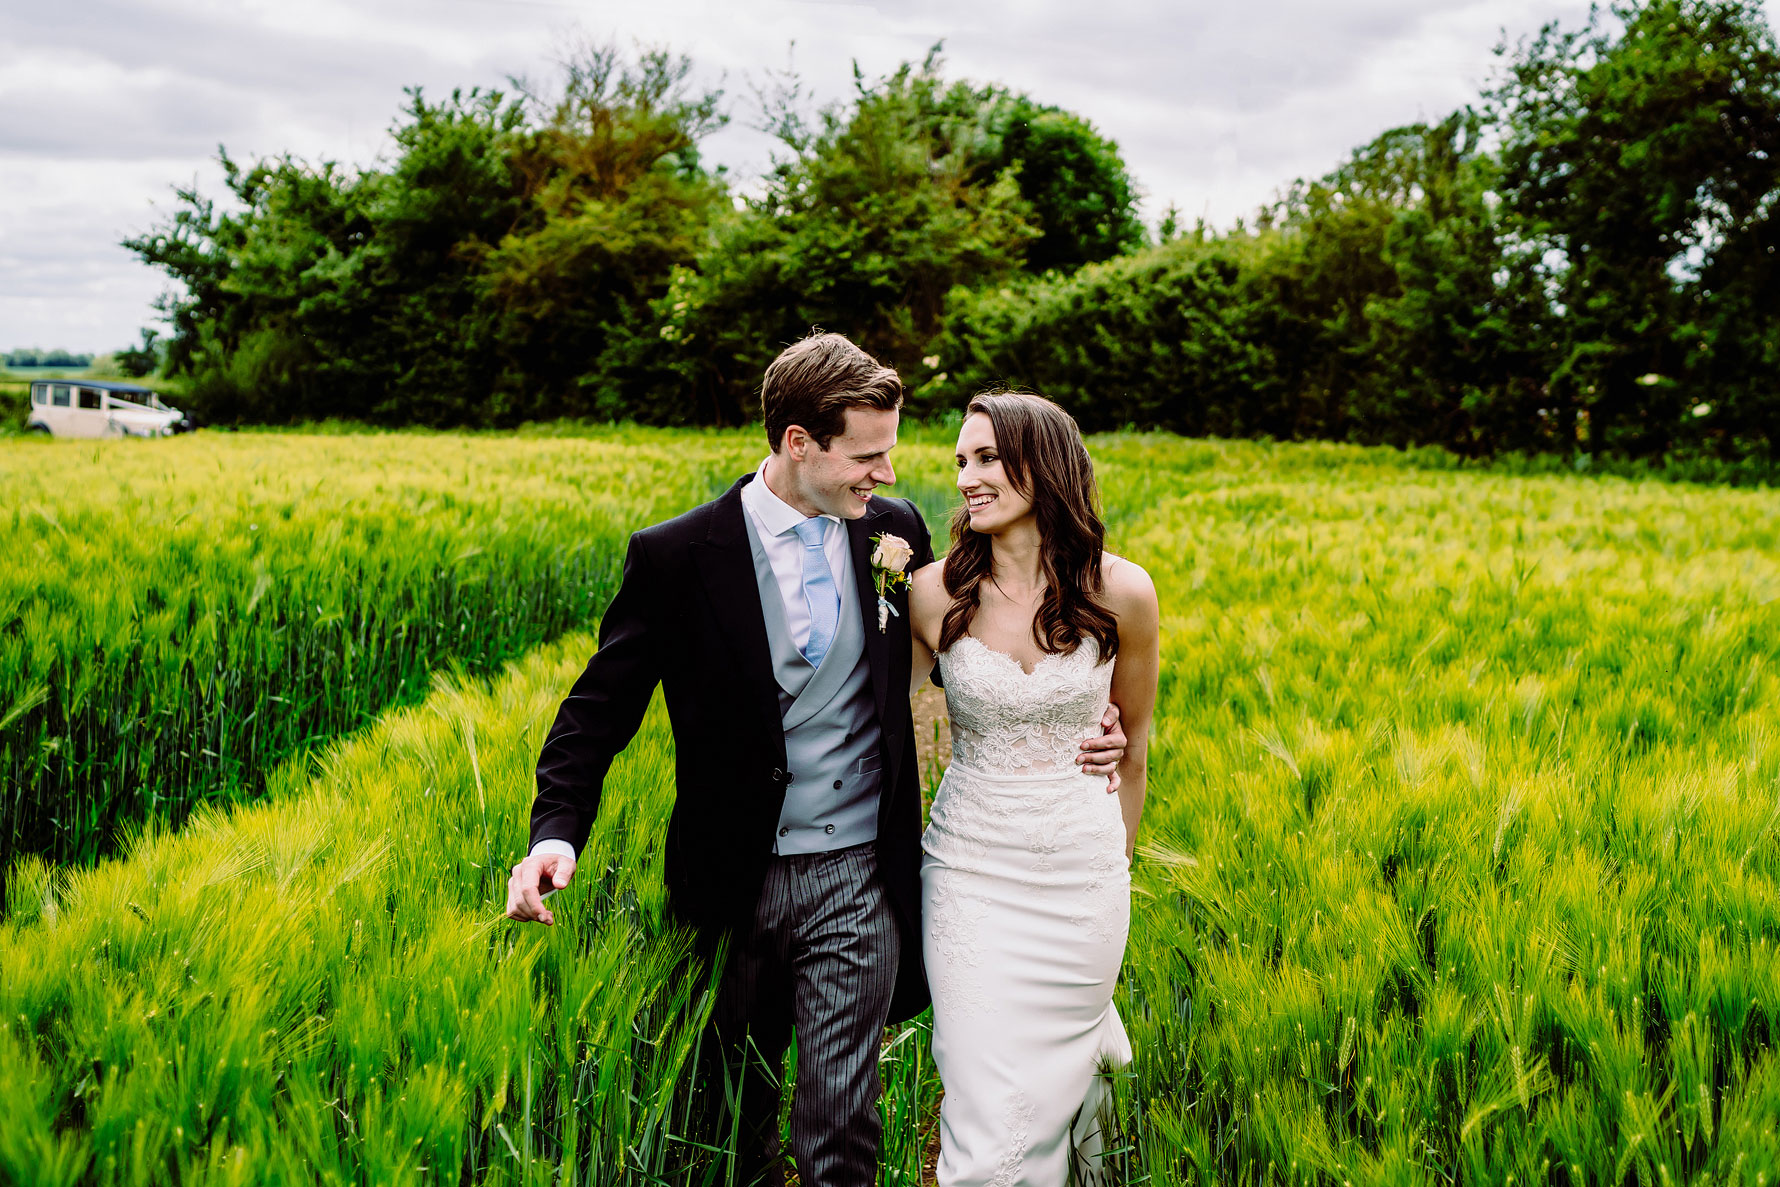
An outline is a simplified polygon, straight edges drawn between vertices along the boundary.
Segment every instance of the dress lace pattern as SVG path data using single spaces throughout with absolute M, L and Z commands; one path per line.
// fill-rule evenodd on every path
M 1014 659 L 968 635 L 938 658 L 946 688 L 955 762 L 988 774 L 1075 773 L 1079 743 L 1098 734 L 1110 687 L 1114 664 L 1100 664 L 1098 641 L 1088 637 L 1072 652 L 1042 657 L 1029 674 Z
M 1084 775 L 1076 760 L 1080 741 L 1098 734 L 1114 671 L 1091 638 L 1067 654 L 1046 656 L 1028 673 L 1012 658 L 968 635 L 939 659 L 952 726 L 954 760 L 939 787 L 923 842 L 923 948 L 935 1009 L 933 1051 L 945 1086 L 937 1178 L 941 1187 L 1011 1187 L 1064 1183 L 1072 1164 L 1094 1182 L 1097 1147 L 1072 1132 L 1072 1121 L 1092 1103 L 1097 1068 L 1129 1061 L 1130 1045 L 1111 1001 L 1128 929 L 1130 892 L 1122 815 L 1102 778 Z

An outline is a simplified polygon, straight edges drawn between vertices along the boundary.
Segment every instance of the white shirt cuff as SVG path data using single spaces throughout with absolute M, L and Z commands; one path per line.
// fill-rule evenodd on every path
M 530 856 L 536 856 L 542 854 L 555 854 L 568 857 L 572 861 L 578 860 L 574 846 L 565 840 L 554 838 L 548 838 L 538 842 L 530 851 Z

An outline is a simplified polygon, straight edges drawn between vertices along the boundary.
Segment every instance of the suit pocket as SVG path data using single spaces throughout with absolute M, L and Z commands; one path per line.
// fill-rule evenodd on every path
M 853 774 L 869 774 L 879 772 L 882 767 L 882 759 L 881 752 L 875 752 L 862 758 L 855 763 L 853 769 Z

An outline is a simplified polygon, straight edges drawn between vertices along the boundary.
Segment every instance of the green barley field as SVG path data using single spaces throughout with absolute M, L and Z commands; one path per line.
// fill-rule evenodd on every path
M 558 928 L 521 930 L 499 919 L 507 868 L 523 852 L 536 747 L 582 662 L 626 532 L 713 494 L 763 453 L 757 434 L 613 430 L 567 436 L 203 434 L 161 442 L 0 442 L 0 742 L 10 854 L 0 962 L 0 1182 L 725 1183 L 724 1141 L 687 1089 L 712 977 L 663 911 L 658 846 L 671 796 L 672 742 L 659 704 L 612 775 L 609 801 L 574 888 L 555 899 Z M 1129 950 L 1117 1000 L 1139 1055 L 1117 1080 L 1122 1134 L 1112 1180 L 1129 1184 L 1770 1184 L 1780 1175 L 1780 492 L 1461 470 L 1432 454 L 1116 435 L 1093 439 L 1112 547 L 1149 568 L 1164 601 L 1163 673 Z M 938 1091 L 919 1021 L 885 1036 L 886 1184 L 915 1184 L 931 1161 Z M 896 455 L 901 481 L 937 525 L 948 509 L 948 434 L 911 427 Z
M 80 862 L 114 851 L 129 829 L 151 819 L 175 826 L 197 805 L 256 796 L 277 762 L 424 695 L 434 672 L 449 666 L 480 675 L 593 618 L 614 589 L 627 529 L 709 496 L 740 462 L 739 442 L 720 438 L 533 440 L 516 449 L 464 437 L 225 435 L 170 439 L 137 450 L 111 442 L 16 441 L 0 452 L 0 531 L 6 542 L 0 573 L 0 772 L 9 793 L 0 825 L 0 870 L 23 853 Z

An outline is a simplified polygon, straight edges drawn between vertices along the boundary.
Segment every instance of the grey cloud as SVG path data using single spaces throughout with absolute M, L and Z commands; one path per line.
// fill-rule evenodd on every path
M 294 146 L 281 142 L 292 122 L 328 125 L 370 118 L 382 129 L 395 117 L 404 85 L 419 85 L 434 93 L 459 85 L 500 85 L 505 75 L 490 59 L 465 67 L 441 60 L 424 48 L 384 39 L 286 33 L 257 25 L 240 11 L 163 5 L 148 14 L 138 5 L 103 0 L 86 5 L 30 5 L 9 22 L 10 65 L 0 69 L 0 81 L 29 61 L 36 73 L 52 66 L 67 75 L 66 86 L 7 96 L 4 119 L 0 119 L 0 148 L 56 155 L 122 159 L 179 154 L 210 154 L 219 142 L 254 154 L 273 154 Z
M 0 40 L 0 172 L 129 165 L 114 177 L 87 168 L 63 205 L 22 205 L 0 193 L 0 263 L 13 293 L 18 272 L 82 278 L 65 300 L 52 289 L 32 298 L 30 317 L 88 327 L 80 333 L 35 335 L 74 348 L 107 348 L 132 337 L 160 280 L 115 245 L 118 239 L 157 220 L 150 203 L 198 173 L 218 193 L 209 159 L 220 141 L 241 159 L 283 152 L 361 162 L 381 149 L 409 83 L 436 96 L 454 87 L 501 86 L 510 72 L 548 78 L 564 32 L 579 23 L 589 37 L 662 44 L 689 54 L 707 85 L 722 76 L 739 120 L 706 147 L 745 186 L 771 150 L 745 123 L 749 79 L 785 62 L 787 42 L 797 41 L 796 67 L 822 100 L 850 95 L 852 60 L 875 76 L 945 40 L 948 75 L 1007 84 L 1080 113 L 1120 144 L 1154 215 L 1171 202 L 1222 221 L 1262 203 L 1296 176 L 1320 174 L 1387 126 L 1438 115 L 1471 98 L 1501 26 L 1524 35 L 1555 14 L 1574 24 L 1586 11 L 1584 0 L 1281 0 L 1269 4 L 1080 0 L 883 0 L 877 3 L 691 0 L 366 0 L 313 11 L 292 0 L 273 10 L 202 0 L 84 0 L 9 6 Z M 48 68 L 66 70 L 72 84 L 57 95 L 18 93 L 20 82 Z M 0 347 L 25 307 L 0 295 Z M 1429 54 L 1452 58 L 1451 76 L 1428 77 Z M 275 28 L 290 11 L 310 15 Z
M 0 151 L 27 153 L 48 157 L 122 159 L 177 156 L 239 139 L 255 128 L 261 102 L 252 96 L 207 79 L 184 76 L 167 77 L 110 75 L 101 69 L 82 71 L 83 79 L 66 89 L 35 87 L 0 89 L 8 118 L 0 126 Z
M 36 48 L 76 56 L 96 56 L 124 69 L 148 64 L 245 90 L 282 90 L 295 95 L 325 96 L 331 89 L 412 65 L 421 55 L 412 46 L 287 33 L 253 21 L 244 10 L 215 6 L 198 9 L 170 2 L 148 6 L 117 0 L 95 0 L 77 5 L 32 5 L 15 15 L 9 26 L 12 39 Z
M 1013 75 L 1072 91 L 1159 94 L 1178 104 L 1210 101 L 1244 110 L 1260 110 L 1297 90 L 1340 84 L 1380 44 L 1413 34 L 1420 24 L 1441 12 L 1464 8 L 1477 0 L 1371 0 L 1333 5 L 1312 0 L 1292 0 L 1263 7 L 1225 4 L 1159 5 L 1124 2 L 1096 4 L 1088 15 L 1076 6 L 1031 16 L 1029 6 L 1004 3 L 998 11 L 976 7 L 970 26 L 957 29 L 947 42 L 948 57 L 969 72 L 997 80 Z M 945 27 L 947 7 L 935 4 L 895 7 Z

